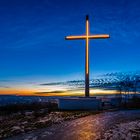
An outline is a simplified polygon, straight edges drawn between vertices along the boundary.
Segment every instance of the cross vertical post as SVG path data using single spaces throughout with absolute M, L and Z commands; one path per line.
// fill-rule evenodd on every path
M 66 38 L 64 39 L 69 40 L 80 40 L 78 39 L 86 40 L 85 55 L 85 97 L 89 97 L 90 96 L 89 89 L 89 40 L 92 39 L 104 39 L 109 38 L 111 37 L 107 34 L 94 35 L 90 35 L 89 30 L 89 19 L 87 14 L 86 19 L 86 33 L 85 35 L 75 36 L 66 36 Z
M 89 37 L 88 39 L 89 33 L 89 23 L 88 19 L 89 21 L 88 16 L 87 14 L 86 19 L 86 46 L 85 50 L 86 48 L 85 53 L 85 96 L 88 97 L 89 97 Z

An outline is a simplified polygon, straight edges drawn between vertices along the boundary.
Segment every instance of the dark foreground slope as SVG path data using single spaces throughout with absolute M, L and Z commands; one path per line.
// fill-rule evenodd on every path
M 7 139 L 8 140 L 25 140 L 23 139 L 30 140 L 58 140 L 58 138 L 62 140 L 98 140 L 96 139 L 101 140 L 101 139 L 106 140 L 113 139 L 115 140 L 121 138 L 125 140 L 129 137 L 130 140 L 133 139 L 139 139 L 140 137 L 140 110 L 122 110 L 124 111 L 107 112 L 94 115 L 92 115 L 74 120 L 61 123 L 62 124 L 56 124 L 44 129 L 42 129 L 25 134 L 15 137 Z M 116 135 L 111 135 L 115 132 Z

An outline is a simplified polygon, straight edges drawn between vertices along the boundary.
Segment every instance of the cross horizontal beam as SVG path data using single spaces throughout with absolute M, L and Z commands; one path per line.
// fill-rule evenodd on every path
M 83 35 L 79 36 L 66 36 L 65 39 L 68 40 L 73 40 L 84 39 L 88 39 L 86 38 L 91 39 L 104 39 L 109 38 L 111 37 L 107 34 L 101 34 L 99 35 L 91 35 L 87 36 L 85 35 L 81 36 Z

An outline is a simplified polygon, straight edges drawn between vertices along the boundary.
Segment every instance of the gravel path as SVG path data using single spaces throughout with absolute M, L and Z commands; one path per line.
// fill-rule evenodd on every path
M 63 122 L 62 124 L 51 125 L 53 126 L 43 129 L 42 129 L 25 134 L 20 135 L 12 138 L 6 139 L 9 140 L 98 140 L 96 139 L 100 140 L 102 135 L 104 134 L 104 132 L 108 130 L 114 126 L 121 123 L 125 123 L 136 120 L 140 120 L 140 110 L 132 110 L 128 111 L 123 111 L 107 112 L 95 115 L 93 115 L 81 118 L 75 120 Z

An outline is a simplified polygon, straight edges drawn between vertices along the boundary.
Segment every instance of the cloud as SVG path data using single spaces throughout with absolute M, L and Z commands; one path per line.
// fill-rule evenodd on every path
M 11 88 L 8 86 L 0 85 L 0 88 Z
M 135 80 L 134 76 L 140 76 L 140 72 L 126 72 L 128 73 L 122 72 L 116 72 L 112 73 L 108 73 L 104 74 L 98 78 L 96 79 L 91 79 L 90 82 L 90 88 L 98 88 L 110 90 L 115 89 L 121 80 L 126 80 L 124 79 L 128 76 L 130 77 L 132 81 Z M 60 82 L 44 83 L 39 85 L 42 86 L 50 86 L 54 87 L 59 86 L 65 87 L 65 86 L 69 87 L 67 89 L 70 89 L 70 91 L 72 91 L 71 89 L 77 90 L 83 89 L 85 86 L 84 80 L 74 80 L 70 81 Z M 45 93 L 58 93 L 56 92 L 61 93 L 65 91 L 61 91 L 55 90 L 57 91 L 47 92 Z M 66 90 L 68 91 L 69 91 L 69 90 Z
M 56 91 L 52 91 L 48 92 L 50 91 L 46 92 L 36 92 L 33 94 L 49 94 L 52 93 L 50 94 L 55 93 L 53 94 L 58 93 L 64 93 L 64 91 L 60 91 L 54 90 Z

